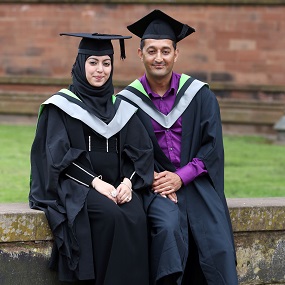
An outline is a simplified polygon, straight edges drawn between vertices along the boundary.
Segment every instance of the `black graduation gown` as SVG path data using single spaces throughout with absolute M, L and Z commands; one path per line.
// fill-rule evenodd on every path
M 152 183 L 153 175 L 153 158 L 152 145 L 144 128 L 134 113 L 127 122 L 115 135 L 119 141 L 118 160 L 120 169 L 114 172 L 120 177 L 113 177 L 113 181 L 120 181 L 124 177 L 128 177 L 135 171 L 135 178 L 133 182 L 133 199 L 128 203 L 117 205 L 109 199 L 93 189 L 66 176 L 65 172 L 74 161 L 95 175 L 102 173 L 95 173 L 92 163 L 97 158 L 96 153 L 90 154 L 87 149 L 84 133 L 84 123 L 64 112 L 56 106 L 51 103 L 46 105 L 40 113 L 35 138 L 31 150 L 31 185 L 29 199 L 31 208 L 44 211 L 54 236 L 54 247 L 51 262 L 51 268 L 58 270 L 60 281 L 95 280 L 90 284 L 103 285 L 130 285 L 137 284 L 144 285 L 148 283 L 147 234 L 145 216 L 139 194 Z M 109 164 L 109 170 L 119 165 L 112 160 L 108 161 L 108 154 L 100 154 L 96 162 L 96 170 L 100 171 L 100 161 Z M 65 96 L 70 101 L 78 105 L 77 100 Z M 116 106 L 120 106 L 120 100 L 116 99 Z
M 233 285 L 238 284 L 236 269 L 236 257 L 231 222 L 224 192 L 224 156 L 222 131 L 219 107 L 216 97 L 207 86 L 202 85 L 192 94 L 183 94 L 194 81 L 193 77 L 185 80 L 186 74 L 180 78 L 186 81 L 177 94 L 173 109 L 177 108 L 179 101 L 183 100 L 190 101 L 188 106 L 179 114 L 182 115 L 181 167 L 192 161 L 193 158 L 200 158 L 204 163 L 208 174 L 196 178 L 193 182 L 177 191 L 179 211 L 181 215 L 180 223 L 186 245 L 193 234 L 194 244 L 198 249 L 199 261 L 208 285 Z M 150 108 L 158 112 L 141 85 L 137 80 L 116 96 L 130 102 L 140 109 L 137 113 L 147 130 L 152 140 L 154 148 L 156 171 L 170 170 L 175 172 L 175 167 L 161 150 L 156 139 L 149 114 Z M 164 249 L 160 249 L 160 255 L 164 257 L 158 263 L 153 265 L 160 273 L 160 277 L 177 272 L 175 267 L 172 272 L 169 268 L 169 260 L 181 259 L 180 275 L 186 266 L 185 258 L 188 254 L 187 245 L 179 249 L 185 253 L 178 252 L 168 256 Z M 150 191 L 144 197 L 144 204 L 147 210 L 157 196 Z M 193 96 L 193 100 L 188 100 L 184 96 Z M 200 285 L 199 281 L 190 285 Z M 158 118 L 161 114 L 153 114 Z M 177 284 L 181 284 L 181 276 Z

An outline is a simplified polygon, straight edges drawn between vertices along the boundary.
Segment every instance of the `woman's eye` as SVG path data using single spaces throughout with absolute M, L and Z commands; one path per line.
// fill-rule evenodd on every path
M 109 67 L 111 63 L 109 62 L 105 62 L 104 65 L 105 67 Z

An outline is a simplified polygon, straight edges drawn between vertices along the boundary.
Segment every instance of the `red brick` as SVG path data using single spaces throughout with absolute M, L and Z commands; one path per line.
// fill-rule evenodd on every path
M 10 71 L 20 72 L 22 76 L 29 76 L 34 72 L 41 76 L 61 78 L 70 78 L 70 71 L 77 52 L 78 39 L 58 36 L 62 32 L 98 32 L 131 35 L 126 26 L 154 9 L 161 9 L 173 17 L 196 28 L 196 32 L 177 45 L 181 49 L 180 57 L 175 67 L 178 72 L 209 74 L 219 73 L 224 74 L 229 74 L 236 84 L 255 84 L 259 82 L 272 85 L 284 85 L 285 63 L 285 38 L 283 34 L 285 27 L 285 6 L 245 6 L 179 5 L 165 4 L 156 5 L 110 4 L 0 4 L 0 76 L 15 76 L 8 73 Z M 139 43 L 139 38 L 134 35 L 131 40 L 126 40 L 126 47 L 127 59 L 123 62 L 119 60 L 119 46 L 115 42 L 115 67 L 114 80 L 132 81 L 143 73 L 143 67 L 137 55 L 137 50 Z

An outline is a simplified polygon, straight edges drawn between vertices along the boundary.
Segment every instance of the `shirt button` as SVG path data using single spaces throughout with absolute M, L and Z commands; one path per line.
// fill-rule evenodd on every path
M 165 130 L 168 132 L 169 132 L 169 129 Z
M 173 149 L 171 146 L 170 150 L 172 151 Z

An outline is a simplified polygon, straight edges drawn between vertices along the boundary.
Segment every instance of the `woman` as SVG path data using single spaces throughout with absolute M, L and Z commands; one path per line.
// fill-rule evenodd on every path
M 69 34 L 62 35 L 81 37 L 77 57 L 72 70 L 72 83 L 68 89 L 62 89 L 41 105 L 36 134 L 31 150 L 31 185 L 29 197 L 30 208 L 44 210 L 54 236 L 54 245 L 50 266 L 58 271 L 60 281 L 72 282 L 81 279 L 84 283 L 100 285 L 148 285 L 147 236 L 146 220 L 139 194 L 152 184 L 153 162 L 152 145 L 145 130 L 135 114 L 136 110 L 133 106 L 113 96 L 114 88 L 112 83 L 113 65 L 113 52 L 112 39 L 120 39 L 121 49 L 121 57 L 124 58 L 124 39 L 131 37 L 113 35 L 87 34 Z

